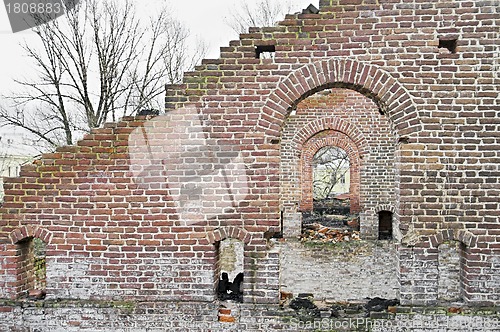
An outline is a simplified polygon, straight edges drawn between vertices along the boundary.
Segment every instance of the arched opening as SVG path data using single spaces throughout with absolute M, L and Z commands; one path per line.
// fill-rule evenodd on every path
M 342 227 L 347 225 L 350 220 L 357 217 L 353 212 L 351 206 L 351 165 L 348 153 L 344 149 L 330 144 L 319 149 L 314 155 L 311 162 L 312 172 L 313 217 L 315 219 L 320 218 L 321 224 L 330 227 Z
M 302 147 L 301 160 L 301 195 L 300 210 L 308 212 L 321 209 L 321 203 L 331 203 L 332 200 L 342 200 L 349 203 L 347 204 L 348 210 L 346 213 L 357 214 L 360 210 L 360 154 L 356 144 L 352 141 L 348 135 L 340 131 L 328 129 L 324 130 L 318 132 L 308 139 Z
M 378 239 L 381 240 L 389 240 L 393 238 L 393 213 L 390 211 L 380 211 L 378 214 Z
M 280 203 L 283 213 L 283 228 L 285 237 L 300 235 L 305 224 L 319 222 L 318 215 L 340 215 L 345 227 L 360 231 L 361 238 L 374 240 L 378 238 L 378 223 L 377 208 L 382 202 L 396 205 L 395 167 L 396 168 L 394 131 L 387 115 L 380 113 L 378 106 L 372 99 L 354 90 L 345 88 L 330 88 L 315 93 L 299 101 L 294 111 L 289 114 L 282 130 L 281 145 Z M 336 186 L 321 185 L 327 175 L 325 164 L 337 158 L 323 159 L 330 154 L 335 155 L 340 153 L 347 156 L 345 166 L 341 166 L 345 172 L 338 172 L 341 176 L 337 177 Z M 332 200 L 340 200 L 345 212 L 321 206 L 321 203 L 331 203 Z
M 438 247 L 438 301 L 442 303 L 461 302 L 463 301 L 463 283 L 462 276 L 465 247 L 460 241 L 450 240 L 440 244 Z
M 217 253 L 217 259 L 215 272 L 216 274 L 216 290 L 218 299 L 222 301 L 226 301 L 243 302 L 243 289 L 244 267 L 244 245 L 242 241 L 231 238 L 227 238 L 216 243 Z
M 339 197 L 341 195 L 349 193 L 350 177 L 350 163 L 348 154 L 343 149 L 333 146 L 325 146 L 317 151 L 312 160 L 313 174 L 313 200 L 317 202 L 317 201 Z
M 22 297 L 26 296 L 32 299 L 41 299 L 45 297 L 46 293 L 46 243 L 38 238 L 30 237 L 18 242 L 17 245 L 18 256 L 17 271 L 18 294 Z

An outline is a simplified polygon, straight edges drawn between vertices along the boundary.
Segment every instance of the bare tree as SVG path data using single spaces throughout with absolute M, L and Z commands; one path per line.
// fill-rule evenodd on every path
M 115 121 L 120 116 L 133 114 L 142 109 L 162 109 L 165 84 L 180 82 L 183 71 L 191 69 L 204 55 L 206 48 L 202 46 L 190 53 L 187 49 L 188 30 L 170 16 L 165 8 L 145 23 L 136 16 L 136 10 L 131 0 L 87 0 L 80 3 L 61 18 L 34 28 L 42 48 L 26 44 L 24 48 L 28 57 L 34 62 L 38 71 L 38 78 L 15 81 L 25 89 L 17 94 L 6 97 L 10 104 L 0 109 L 0 124 L 21 127 L 30 132 L 40 141 L 52 146 L 72 144 L 77 136 L 108 121 Z
M 243 0 L 239 6 L 235 8 L 231 14 L 226 20 L 226 24 L 237 33 L 247 33 L 249 27 L 266 27 L 275 26 L 278 21 L 284 19 L 285 15 L 291 12 L 294 8 L 291 1 L 277 0 L 261 0 L 255 5 L 251 5 L 247 0 Z
M 341 181 L 346 179 L 346 174 L 350 169 L 350 162 L 347 153 L 342 149 L 332 146 L 326 146 L 318 151 L 313 158 L 312 166 L 314 170 L 313 179 L 313 195 L 315 199 L 323 199 L 329 197 L 337 186 L 343 182 Z

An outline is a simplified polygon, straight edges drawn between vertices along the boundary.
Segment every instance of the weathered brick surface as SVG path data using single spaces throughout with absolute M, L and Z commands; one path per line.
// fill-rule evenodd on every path
M 498 311 L 490 309 L 478 311 L 465 310 L 463 314 L 447 314 L 447 308 L 404 308 L 406 313 L 399 313 L 383 319 L 374 319 L 359 317 L 346 318 L 300 319 L 293 310 L 280 308 L 274 305 L 239 305 L 240 316 L 236 322 L 219 322 L 217 305 L 212 303 L 189 303 L 142 302 L 138 303 L 120 302 L 107 303 L 103 302 L 60 302 L 56 303 L 26 303 L 22 306 L 13 307 L 0 304 L 0 326 L 6 331 L 31 331 L 35 330 L 60 332 L 77 331 L 109 332 L 120 331 L 128 332 L 149 331 L 204 331 L 225 331 L 229 332 L 244 331 L 260 332 L 265 331 L 372 331 L 376 332 L 405 331 L 413 332 L 428 331 L 480 332 L 489 331 L 498 331 L 500 319 Z
M 276 28 L 257 28 L 221 50 L 221 59 L 206 60 L 179 85 L 169 86 L 165 97 L 168 114 L 154 119 L 128 118 L 92 132 L 74 147 L 65 147 L 44 156 L 33 165 L 23 167 L 20 177 L 5 181 L 5 202 L 0 211 L 0 296 L 13 299 L 21 295 L 25 283 L 20 276 L 19 242 L 36 236 L 47 242 L 47 298 L 213 301 L 215 297 L 216 243 L 227 237 L 236 238 L 244 242 L 245 302 L 277 303 L 279 292 L 279 251 L 268 246 L 267 235 L 301 225 L 293 205 L 298 199 L 300 172 L 284 166 L 286 142 L 297 129 L 290 128 L 299 113 L 299 121 L 312 121 L 329 116 L 349 124 L 354 128 L 330 128 L 356 142 L 358 132 L 367 144 L 355 144 L 361 157 L 366 151 L 368 158 L 360 158 L 359 203 L 364 237 L 376 235 L 376 212 L 393 209 L 398 252 L 400 301 L 405 304 L 432 304 L 438 302 L 438 244 L 451 240 L 463 243 L 460 292 L 467 305 L 498 305 L 499 301 L 500 136 L 499 75 L 499 1 L 320 0 L 320 14 L 289 14 Z M 336 108 L 331 110 L 304 108 L 314 93 L 332 88 L 337 91 L 351 90 L 371 99 L 371 112 L 364 106 L 347 114 Z M 255 46 L 273 44 L 276 48 L 275 59 L 255 59 Z M 295 175 L 296 187 L 284 192 L 283 174 Z M 457 39 L 455 53 L 439 47 L 439 40 Z M 374 178 L 381 188 L 370 186 Z
M 386 242 L 356 242 L 342 243 L 335 246 L 305 245 L 297 241 L 289 240 L 279 244 L 281 250 L 280 269 L 281 278 L 280 283 L 281 289 L 292 293 L 296 295 L 302 293 L 312 293 L 316 299 L 342 302 L 350 300 L 358 301 L 367 298 L 378 297 L 388 299 L 399 298 L 399 289 L 396 248 L 394 244 Z

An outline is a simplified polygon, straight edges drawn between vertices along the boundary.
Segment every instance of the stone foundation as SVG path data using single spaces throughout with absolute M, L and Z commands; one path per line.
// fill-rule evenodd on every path
M 233 322 L 219 322 L 219 308 L 217 303 L 119 302 L 63 301 L 40 302 L 8 303 L 0 301 L 0 327 L 2 331 L 28 332 L 34 331 L 69 332 L 75 331 L 110 332 L 153 332 L 215 331 L 228 332 L 245 331 L 254 332 L 289 331 L 293 332 L 310 331 L 331 331 L 414 332 L 437 332 L 445 330 L 452 332 L 494 332 L 500 330 L 500 316 L 497 308 L 464 309 L 459 313 L 451 313 L 449 308 L 444 307 L 426 308 L 399 307 L 395 314 L 380 313 L 369 318 L 354 315 L 336 318 L 301 319 L 292 309 L 285 309 L 275 305 L 254 305 L 242 304 L 238 305 L 238 315 Z

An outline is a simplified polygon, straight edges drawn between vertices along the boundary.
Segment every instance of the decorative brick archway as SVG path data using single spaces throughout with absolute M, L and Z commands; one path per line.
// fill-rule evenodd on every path
M 228 226 L 226 227 L 222 227 L 218 229 L 213 231 L 207 232 L 207 239 L 209 243 L 214 244 L 219 241 L 223 240 L 227 238 L 232 238 L 237 239 L 241 241 L 245 244 L 249 244 L 252 238 L 250 233 L 245 230 L 245 229 L 232 226 Z
M 13 292 L 15 297 L 22 297 L 36 288 L 37 280 L 43 282 L 43 293 L 45 293 L 45 285 L 46 283 L 45 272 L 43 272 L 43 276 L 36 277 L 36 268 L 33 243 L 33 239 L 39 239 L 46 245 L 50 243 L 53 236 L 52 232 L 44 228 L 31 225 L 23 225 L 20 227 L 15 229 L 9 234 L 9 238 L 12 244 L 11 246 L 12 250 L 16 254 L 8 258 L 11 262 L 13 273 L 16 277 L 15 281 L 12 285 Z M 43 266 L 45 266 L 45 256 L 43 259 Z M 40 294 L 42 294 L 39 288 Z
M 348 155 L 350 163 L 350 189 L 349 189 L 351 209 L 351 213 L 360 212 L 360 163 L 359 152 L 356 146 L 349 136 L 339 131 L 327 130 L 315 135 L 304 144 L 302 149 L 301 166 L 301 180 L 302 196 L 300 204 L 300 209 L 304 211 L 313 210 L 313 171 L 312 162 L 315 154 L 322 148 L 328 146 L 334 146 L 343 149 Z
M 363 133 L 355 126 L 349 122 L 336 117 L 328 117 L 315 120 L 310 122 L 294 135 L 292 142 L 292 146 L 294 150 L 295 155 L 299 156 L 302 150 L 302 146 L 312 137 L 321 131 L 330 130 L 341 132 L 346 135 L 355 146 L 359 153 L 361 159 L 368 151 L 368 145 Z
M 291 110 L 302 100 L 321 90 L 332 87 L 343 87 L 356 90 L 375 101 L 380 108 L 380 112 L 386 113 L 392 121 L 397 132 L 401 136 L 406 136 L 421 130 L 421 124 L 411 97 L 399 82 L 381 69 L 374 66 L 362 63 L 349 59 L 330 59 L 316 61 L 292 72 L 278 85 L 276 90 L 271 94 L 264 105 L 255 131 L 261 131 L 274 138 L 278 138 L 283 124 Z
M 52 232 L 46 229 L 34 226 L 28 225 L 23 225 L 10 233 L 9 237 L 12 243 L 15 244 L 29 238 L 38 238 L 48 244 L 52 237 Z

